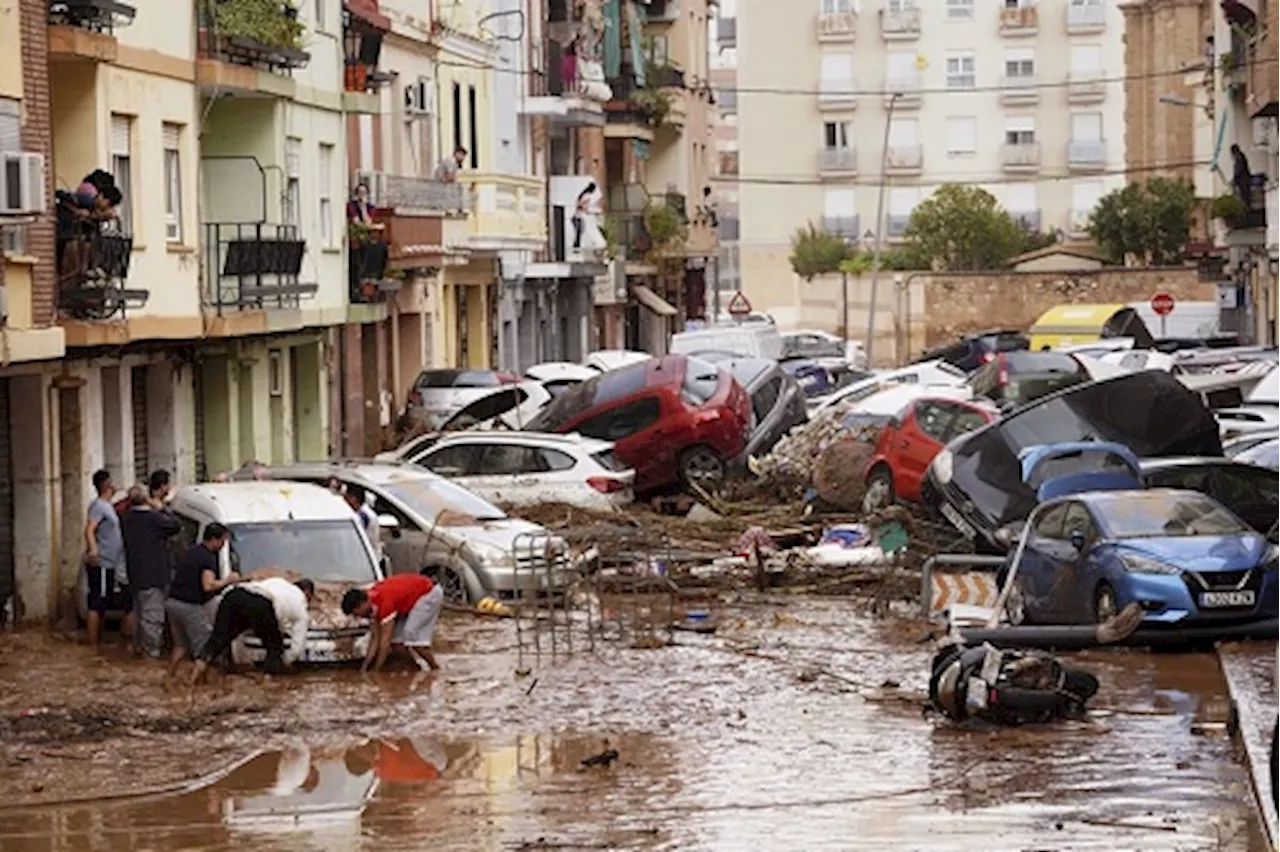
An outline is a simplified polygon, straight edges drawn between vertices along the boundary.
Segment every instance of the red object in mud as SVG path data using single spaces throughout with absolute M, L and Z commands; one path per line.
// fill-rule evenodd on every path
M 873 482 L 887 484 L 886 503 L 901 500 L 917 502 L 921 499 L 921 481 L 931 462 L 947 442 L 961 434 L 978 428 L 998 418 L 998 410 L 991 406 L 945 398 L 924 397 L 913 401 L 882 429 L 874 455 L 867 469 L 867 484 L 869 493 Z
M 1173 296 L 1166 292 L 1161 292 L 1154 295 L 1150 301 L 1150 305 L 1154 313 L 1162 317 L 1171 314 L 1174 310 L 1176 302 Z

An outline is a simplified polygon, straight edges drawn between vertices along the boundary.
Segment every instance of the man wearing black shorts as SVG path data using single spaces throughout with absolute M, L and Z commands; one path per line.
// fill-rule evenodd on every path
M 202 680 L 210 662 L 221 658 L 230 648 L 235 639 L 247 632 L 253 632 L 267 653 L 262 667 L 270 674 L 280 674 L 303 653 L 307 633 L 309 603 L 314 594 L 314 584 L 305 578 L 294 584 L 276 577 L 238 584 L 225 592 L 220 600 L 212 631 L 197 659 L 191 677 L 192 686 Z M 291 642 L 286 650 L 283 628 L 289 630 Z

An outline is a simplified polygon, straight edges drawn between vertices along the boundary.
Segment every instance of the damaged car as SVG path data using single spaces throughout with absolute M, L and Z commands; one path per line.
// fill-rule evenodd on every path
M 750 399 L 751 411 L 751 433 L 743 457 L 764 455 L 786 434 L 793 428 L 807 422 L 806 398 L 796 379 L 784 372 L 776 362 L 770 360 L 739 358 L 720 362 L 719 366 L 728 369 L 745 389 Z
M 938 511 L 980 549 L 1003 554 L 1008 548 L 994 537 L 1000 528 L 1026 519 L 1037 502 L 1034 488 L 1023 481 L 1019 455 L 1030 447 L 1048 444 L 1107 441 L 1124 445 L 1141 458 L 1181 456 L 1220 457 L 1222 453 L 1218 424 L 1197 395 L 1167 372 L 1149 371 L 1076 386 L 1043 398 L 980 429 L 953 439 L 931 462 L 922 487 L 922 502 Z M 1080 455 L 1080 463 L 1088 466 L 1097 462 L 1087 454 Z

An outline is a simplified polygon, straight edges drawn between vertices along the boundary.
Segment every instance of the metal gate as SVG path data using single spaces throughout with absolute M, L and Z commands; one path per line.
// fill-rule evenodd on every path
M 14 528 L 14 495 L 10 427 L 10 379 L 0 377 L 0 614 L 15 589 Z M 0 624 L 4 621 L 3 615 L 0 615 Z
M 205 433 L 204 412 L 205 403 L 204 396 L 204 389 L 203 364 L 198 363 L 192 368 L 193 377 L 194 443 L 194 474 L 197 482 L 207 482 L 209 478 L 206 464 L 205 447 L 206 437 Z
M 133 367 L 131 373 L 131 404 L 133 416 L 134 459 L 133 482 L 146 482 L 149 472 L 147 383 L 149 366 L 143 365 Z M 132 484 L 122 482 L 121 485 Z M 112 472 L 120 474 L 125 472 Z

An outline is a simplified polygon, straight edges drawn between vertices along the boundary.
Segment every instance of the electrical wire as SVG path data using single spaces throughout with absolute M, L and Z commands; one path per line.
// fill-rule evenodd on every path
M 975 173 L 948 171 L 939 181 L 922 180 L 923 175 L 914 175 L 907 178 L 908 183 L 898 185 L 923 186 L 956 182 L 979 185 L 1008 184 L 1036 184 L 1044 182 L 1073 181 L 1085 181 L 1102 177 L 1141 174 L 1210 166 L 1211 160 L 1189 161 L 1109 168 L 1079 172 L 1050 174 L 1038 173 L 1014 176 L 1003 174 L 995 176 L 979 176 Z M 776 186 L 827 186 L 833 188 L 856 186 L 877 187 L 882 183 L 878 176 L 856 175 L 846 179 L 838 178 L 722 175 L 710 176 L 709 181 L 725 184 Z M 891 175 L 884 182 L 891 186 L 897 183 Z

